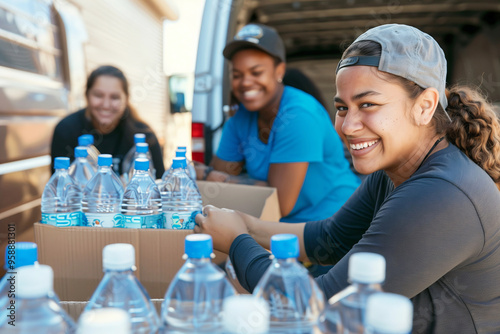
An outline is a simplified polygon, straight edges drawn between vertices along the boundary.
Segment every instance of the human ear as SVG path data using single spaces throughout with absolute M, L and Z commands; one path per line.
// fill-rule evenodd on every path
M 417 124 L 421 125 L 425 125 L 429 124 L 432 119 L 439 102 L 439 94 L 436 88 L 426 88 L 420 95 L 417 100 L 415 104 L 417 108 L 415 117 L 416 115 Z
M 280 62 L 275 68 L 275 73 L 277 83 L 278 82 L 282 82 L 282 80 L 285 74 L 286 69 L 286 65 L 284 62 Z

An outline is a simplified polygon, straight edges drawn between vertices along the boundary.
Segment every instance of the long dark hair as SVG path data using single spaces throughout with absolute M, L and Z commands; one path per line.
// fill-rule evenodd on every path
M 465 153 L 469 158 L 486 171 L 500 190 L 500 125 L 497 116 L 492 107 L 481 93 L 475 89 L 464 86 L 455 86 L 447 90 L 448 105 L 445 111 L 439 103 L 433 117 L 436 133 L 446 135 L 447 139 Z M 381 56 L 381 45 L 372 41 L 361 41 L 351 45 L 343 54 L 342 59 L 354 56 Z M 407 92 L 411 99 L 415 99 L 425 90 L 413 82 L 398 76 L 386 73 L 388 77 L 398 82 Z M 451 119 L 451 124 L 447 116 L 446 111 Z
M 126 96 L 127 100 L 126 110 L 124 116 L 128 115 L 132 118 L 139 121 L 141 120 L 136 109 L 130 104 L 129 97 L 129 86 L 127 78 L 121 70 L 113 66 L 109 65 L 104 65 L 97 68 L 91 72 L 87 79 L 86 86 L 85 95 L 88 99 L 88 93 L 95 83 L 98 77 L 103 76 L 110 76 L 116 78 L 121 82 L 123 90 Z

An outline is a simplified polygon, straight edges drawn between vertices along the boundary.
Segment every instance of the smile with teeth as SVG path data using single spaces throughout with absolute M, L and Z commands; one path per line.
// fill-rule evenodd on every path
M 371 141 L 362 143 L 354 144 L 350 144 L 350 148 L 353 150 L 360 150 L 371 146 L 378 142 L 378 140 L 373 140 L 375 141 Z
M 247 98 L 251 98 L 255 96 L 259 93 L 259 90 L 249 90 L 251 91 L 247 91 L 243 92 L 244 97 Z

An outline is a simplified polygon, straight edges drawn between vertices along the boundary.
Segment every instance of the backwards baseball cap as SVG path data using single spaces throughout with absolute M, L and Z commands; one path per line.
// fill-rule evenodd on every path
M 248 24 L 241 29 L 235 36 L 233 40 L 226 45 L 223 51 L 224 57 L 229 60 L 239 51 L 244 49 L 253 48 L 258 49 L 272 56 L 277 58 L 283 62 L 285 62 L 285 51 L 284 44 L 282 40 L 275 29 L 261 24 Z
M 437 89 L 439 93 L 439 100 L 442 107 L 446 109 L 448 103 L 445 92 L 446 84 L 447 62 L 443 51 L 436 41 L 429 35 L 416 28 L 407 25 L 393 24 L 386 24 L 371 29 L 359 36 L 352 44 L 362 41 L 372 41 L 381 44 L 381 57 L 366 56 L 352 57 L 341 60 L 338 65 L 336 72 L 345 67 L 357 65 L 374 66 L 381 71 L 405 78 L 415 83 L 424 89 L 432 87 Z

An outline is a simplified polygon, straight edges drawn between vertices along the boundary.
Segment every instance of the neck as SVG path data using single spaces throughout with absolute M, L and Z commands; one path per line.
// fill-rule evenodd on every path
M 447 147 L 448 143 L 446 139 L 440 139 L 444 136 L 437 134 L 425 142 L 425 144 L 419 146 L 416 151 L 408 160 L 404 161 L 395 168 L 394 169 L 384 170 L 387 174 L 396 187 L 398 186 L 407 180 L 418 170 L 425 160 L 426 160 L 433 154 Z
M 271 124 L 278 113 L 281 100 L 284 90 L 284 85 L 280 84 L 277 88 L 277 92 L 271 101 L 265 106 L 260 110 L 258 111 L 260 120 L 266 123 Z

